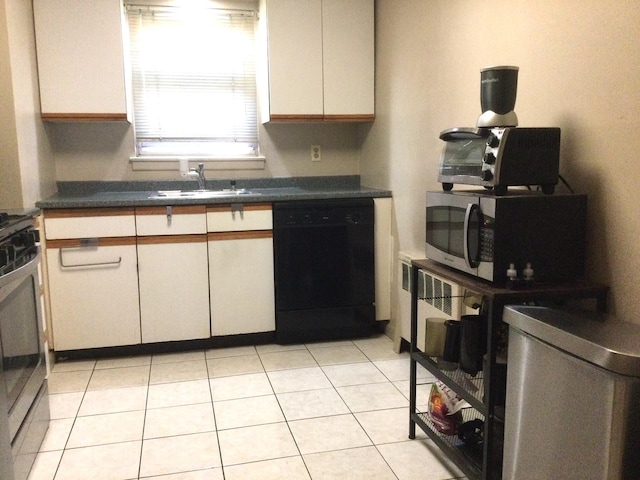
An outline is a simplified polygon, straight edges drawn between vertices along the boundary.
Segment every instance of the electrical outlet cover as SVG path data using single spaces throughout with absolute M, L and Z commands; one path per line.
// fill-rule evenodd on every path
M 320 145 L 311 145 L 311 161 L 316 162 L 322 161 L 321 160 L 321 149 Z

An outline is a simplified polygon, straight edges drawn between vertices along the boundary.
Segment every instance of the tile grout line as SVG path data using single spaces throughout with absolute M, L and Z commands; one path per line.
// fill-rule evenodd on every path
M 95 360 L 91 369 L 91 373 L 82 393 L 82 397 L 78 405 L 77 411 L 76 411 L 67 437 L 63 446 L 61 454 L 54 472 L 53 479 L 58 475 L 65 453 L 75 425 L 79 415 L 80 411 L 88 390 L 89 385 L 95 371 L 96 362 Z
M 150 359 L 149 366 L 149 370 L 146 387 L 146 393 L 144 407 L 144 413 L 142 429 L 141 435 L 140 450 L 140 454 L 138 460 L 138 474 L 137 476 L 140 480 L 142 472 L 143 452 L 144 452 L 145 440 L 144 436 L 147 419 L 147 415 L 149 398 L 152 366 L 153 366 L 153 354 Z
M 207 381 L 210 399 L 211 401 L 211 407 L 213 414 L 214 427 L 215 431 L 218 450 L 218 454 L 220 459 L 220 467 L 223 479 L 227 478 L 226 477 L 223 458 L 222 453 L 222 446 L 221 444 L 218 426 L 218 421 L 216 415 L 215 402 L 214 404 L 213 386 L 211 381 L 213 372 L 209 370 L 209 363 L 206 356 L 206 349 L 205 352 L 205 366 L 207 373 Z
M 338 390 L 336 388 L 336 393 L 338 394 L 349 410 L 354 419 L 359 426 L 365 434 L 378 454 L 382 459 L 397 480 L 399 479 L 395 472 L 389 464 L 386 458 L 381 453 L 373 439 L 362 424 L 345 400 Z M 364 351 L 363 351 L 356 345 L 355 345 L 358 350 L 362 352 L 371 364 L 391 383 L 387 376 L 376 366 L 372 359 L 369 358 Z
M 313 480 L 312 476 L 307 464 L 301 451 L 300 452 L 300 447 L 292 431 L 288 420 L 282 406 L 281 402 L 276 393 L 272 382 L 264 365 L 262 358 L 258 352 L 258 354 L 261 364 L 265 370 L 265 374 L 269 383 L 270 387 L 277 402 L 285 422 L 285 423 L 298 452 L 300 458 L 310 479 Z M 309 353 L 316 363 L 317 366 L 317 361 L 305 345 L 305 350 Z

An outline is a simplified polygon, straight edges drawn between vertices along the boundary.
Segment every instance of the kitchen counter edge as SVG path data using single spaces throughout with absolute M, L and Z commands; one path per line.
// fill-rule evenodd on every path
M 227 196 L 211 198 L 149 198 L 163 188 L 155 190 L 100 190 L 94 191 L 80 190 L 67 192 L 63 191 L 36 203 L 37 207 L 43 209 L 90 208 L 184 205 L 204 205 L 239 203 L 259 203 L 288 201 L 325 200 L 347 198 L 375 198 L 392 197 L 391 191 L 346 184 L 335 187 L 328 187 L 308 185 L 302 186 L 262 186 L 255 188 L 246 188 L 252 193 L 235 196 Z

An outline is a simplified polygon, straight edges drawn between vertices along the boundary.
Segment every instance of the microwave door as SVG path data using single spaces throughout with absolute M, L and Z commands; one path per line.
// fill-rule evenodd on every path
M 471 274 L 476 275 L 479 242 L 475 239 L 479 237 L 479 226 L 478 221 L 480 213 L 477 196 L 468 195 L 456 195 L 446 192 L 427 192 L 426 250 L 427 257 L 431 259 Z

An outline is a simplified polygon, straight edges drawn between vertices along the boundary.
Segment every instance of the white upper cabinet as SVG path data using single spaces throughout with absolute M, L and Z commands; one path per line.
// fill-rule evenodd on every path
M 42 119 L 52 121 L 128 121 L 130 110 L 127 106 L 126 79 L 125 73 L 122 6 L 120 0 L 33 0 Z
M 311 117 L 321 121 L 324 112 L 323 101 L 322 52 L 322 23 L 321 0 L 268 0 L 266 16 L 268 24 L 268 101 L 262 114 L 271 115 L 271 120 L 277 120 L 283 117 Z
M 354 120 L 360 119 L 371 120 L 374 114 L 374 4 L 372 0 L 322 0 L 324 105 L 325 120 L 332 120 L 336 117 L 350 117 Z
M 266 42 L 267 58 L 259 83 L 262 90 L 262 110 L 263 122 L 290 121 L 372 121 L 374 117 L 374 0 L 263 0 L 261 7 L 261 39 Z

